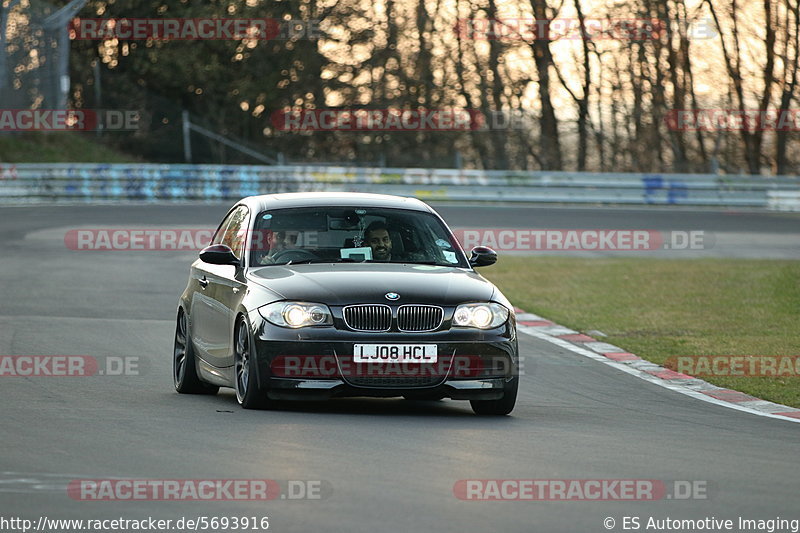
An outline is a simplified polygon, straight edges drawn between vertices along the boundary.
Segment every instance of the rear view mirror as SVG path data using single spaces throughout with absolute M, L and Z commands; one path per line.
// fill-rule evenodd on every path
M 482 246 L 477 246 L 472 248 L 469 262 L 472 267 L 479 267 L 493 265 L 497 260 L 497 255 L 495 251 L 490 248 Z
M 200 259 L 204 262 L 217 265 L 240 265 L 240 261 L 236 257 L 230 247 L 224 244 L 212 244 L 202 250 L 199 254 Z

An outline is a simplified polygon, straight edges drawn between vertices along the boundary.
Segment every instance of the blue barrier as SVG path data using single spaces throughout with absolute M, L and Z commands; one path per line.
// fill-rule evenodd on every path
M 131 164 L 0 164 L 0 201 L 157 201 L 204 200 L 233 201 L 244 196 L 285 192 L 320 191 L 346 191 L 371 192 L 414 196 L 429 200 L 630 204 L 634 205 L 745 206 L 784 210 L 800 210 L 800 178 L 738 175 L 662 174 L 525 171 L 490 171 L 445 169 L 359 168 L 336 166 L 270 166 Z

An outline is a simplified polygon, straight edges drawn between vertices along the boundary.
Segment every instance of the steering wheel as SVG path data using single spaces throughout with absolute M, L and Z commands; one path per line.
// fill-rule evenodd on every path
M 317 259 L 318 257 L 313 253 L 307 250 L 301 249 L 286 249 L 278 252 L 272 257 L 273 263 L 284 263 L 290 261 L 310 259 Z

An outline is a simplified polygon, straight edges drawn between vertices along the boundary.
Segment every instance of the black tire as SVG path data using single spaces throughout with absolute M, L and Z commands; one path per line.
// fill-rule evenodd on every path
M 252 338 L 247 320 L 243 316 L 237 323 L 234 341 L 234 382 L 237 401 L 243 409 L 265 409 L 271 407 L 272 403 L 268 398 L 265 390 L 259 388 L 256 373 L 256 361 L 254 355 Z
M 192 345 L 188 330 L 188 320 L 185 313 L 181 309 L 177 319 L 173 356 L 173 375 L 174 385 L 177 392 L 187 394 L 207 394 L 212 395 L 218 393 L 219 387 L 203 382 L 197 374 L 196 363 Z
M 471 406 L 475 414 L 480 415 L 502 416 L 510 414 L 515 406 L 517 396 L 519 381 L 519 377 L 515 376 L 504 385 L 504 394 L 502 398 L 495 400 L 470 400 Z

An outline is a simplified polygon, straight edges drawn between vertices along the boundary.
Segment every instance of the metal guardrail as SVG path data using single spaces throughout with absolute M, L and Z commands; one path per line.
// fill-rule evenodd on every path
M 735 206 L 761 207 L 776 210 L 800 211 L 800 177 L 769 177 L 738 175 L 667 174 L 487 171 L 447 169 L 364 168 L 328 166 L 250 166 L 127 164 L 0 164 L 0 202 L 69 200 L 74 201 L 131 200 L 157 201 L 182 200 L 235 200 L 245 196 L 283 192 L 332 191 L 370 192 L 414 196 L 427 200 L 635 204 L 644 205 Z

